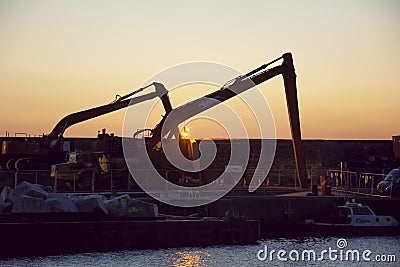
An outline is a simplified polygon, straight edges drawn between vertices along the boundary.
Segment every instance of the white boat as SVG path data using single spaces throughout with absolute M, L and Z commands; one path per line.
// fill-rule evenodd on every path
M 400 235 L 400 228 L 398 220 L 392 216 L 386 216 L 376 215 L 369 206 L 353 202 L 347 201 L 343 206 L 337 206 L 334 215 L 328 220 L 324 221 L 320 221 L 313 219 L 306 219 L 304 222 L 306 232 L 312 232 L 317 234 L 348 235 L 356 234 L 357 235 Z

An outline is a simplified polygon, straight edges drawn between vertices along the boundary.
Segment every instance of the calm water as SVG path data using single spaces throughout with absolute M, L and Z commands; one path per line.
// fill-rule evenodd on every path
M 0 266 L 227 266 L 232 267 L 241 266 L 326 266 L 400 266 L 400 237 L 359 237 L 347 238 L 338 242 L 338 238 L 331 237 L 327 238 L 283 239 L 263 240 L 258 245 L 240 246 L 218 246 L 202 248 L 185 248 L 133 251 L 124 251 L 105 253 L 89 253 L 74 255 L 69 255 L 29 258 L 22 258 L 6 260 L 0 260 Z M 263 261 L 258 259 L 257 253 L 262 260 L 265 255 L 265 248 L 267 248 L 267 257 Z M 279 260 L 277 254 L 280 249 L 281 259 L 287 259 L 287 262 Z M 314 251 L 316 255 L 315 261 L 310 251 Z M 277 252 L 272 252 L 272 258 L 270 258 L 272 249 Z M 359 261 L 357 261 L 357 251 L 359 256 Z M 356 251 L 352 257 L 352 251 Z M 318 258 L 324 258 L 320 262 Z M 386 262 L 378 262 L 379 259 Z M 363 252 L 366 260 L 362 257 Z M 329 256 L 329 249 L 332 250 Z M 301 259 L 304 253 L 304 260 Z M 346 261 L 346 252 L 348 256 Z

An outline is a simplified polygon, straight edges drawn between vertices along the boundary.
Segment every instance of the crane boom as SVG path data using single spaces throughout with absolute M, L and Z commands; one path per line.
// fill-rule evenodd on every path
M 177 129 L 177 125 L 194 116 L 219 104 L 255 86 L 282 74 L 284 81 L 286 98 L 290 124 L 294 154 L 299 183 L 302 188 L 307 187 L 308 180 L 307 180 L 305 156 L 303 146 L 301 140 L 301 135 L 296 82 L 296 76 L 291 53 L 287 53 L 282 56 L 244 75 L 238 77 L 229 82 L 220 89 L 202 97 L 175 108 L 173 113 L 174 117 L 167 119 L 172 121 L 171 128 L 163 132 L 174 131 Z M 162 140 L 161 132 L 167 117 L 166 115 L 153 130 L 153 135 L 148 144 L 150 149 L 154 147 Z M 281 65 L 267 69 L 268 66 L 283 58 L 283 61 Z

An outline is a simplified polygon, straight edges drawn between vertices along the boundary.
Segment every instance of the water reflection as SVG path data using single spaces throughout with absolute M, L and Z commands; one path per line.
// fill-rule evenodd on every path
M 222 266 L 234 267 L 255 266 L 341 266 L 399 266 L 400 256 L 400 237 L 352 237 L 346 238 L 347 244 L 344 250 L 348 249 L 352 250 L 356 249 L 360 251 L 371 250 L 373 254 L 370 256 L 392 254 L 396 256 L 396 261 L 381 263 L 374 262 L 350 261 L 333 261 L 327 259 L 323 261 L 279 261 L 275 253 L 273 259 L 262 261 L 257 258 L 257 252 L 267 246 L 269 251 L 273 250 L 277 251 L 281 249 L 287 251 L 295 250 L 301 251 L 313 249 L 318 253 L 331 247 L 337 249 L 338 236 L 325 238 L 269 239 L 260 241 L 258 245 L 236 246 L 214 246 L 202 248 L 179 248 L 144 250 L 123 251 L 102 253 L 87 253 L 72 255 L 66 255 L 43 257 L 8 259 L 0 259 L 0 266 L 12 267 L 16 266 L 43 267 L 52 266 L 73 267 L 77 266 L 90 267 L 94 266 L 121 267 L 171 266 L 176 267 L 191 266 L 189 267 Z
M 185 249 L 185 250 L 173 252 L 166 255 L 166 263 L 168 266 L 181 267 L 206 267 L 213 266 L 209 264 L 212 259 L 212 255 L 206 250 L 201 251 L 199 250 L 189 250 Z

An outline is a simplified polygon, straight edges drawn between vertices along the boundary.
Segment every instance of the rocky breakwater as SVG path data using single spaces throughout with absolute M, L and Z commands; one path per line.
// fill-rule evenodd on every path
M 34 184 L 24 181 L 14 189 L 7 186 L 3 188 L 0 197 L 0 214 L 32 214 L 55 213 L 94 213 L 112 217 L 158 217 L 158 209 L 157 205 L 131 198 L 128 194 L 109 199 L 100 195 L 85 195 L 81 196 L 54 192 L 52 187 Z

